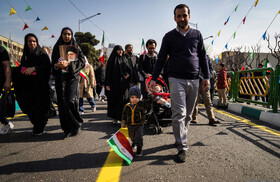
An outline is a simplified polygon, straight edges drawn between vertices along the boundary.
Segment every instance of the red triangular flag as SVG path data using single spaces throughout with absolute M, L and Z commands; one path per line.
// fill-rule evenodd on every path
M 54 38 L 56 36 L 52 35 L 51 38 Z
M 242 72 L 244 69 L 244 65 L 241 69 Z
M 243 20 L 243 24 L 245 24 L 246 19 L 246 15 Z
M 23 30 L 24 31 L 27 27 L 28 29 L 28 25 L 25 23 Z
M 18 67 L 20 65 L 18 61 L 16 59 L 16 67 Z

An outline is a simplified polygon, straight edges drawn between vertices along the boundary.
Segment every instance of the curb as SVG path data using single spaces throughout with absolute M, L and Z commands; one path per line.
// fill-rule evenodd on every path
M 228 105 L 227 109 L 234 112 L 252 117 L 257 119 L 271 124 L 276 126 L 280 127 L 280 113 L 274 113 L 266 111 L 264 111 L 260 109 L 252 108 L 253 107 L 244 106 L 241 104 L 237 103 L 233 103 L 229 102 Z M 214 106 L 217 107 L 219 102 L 218 99 L 213 99 L 213 101 L 212 101 Z

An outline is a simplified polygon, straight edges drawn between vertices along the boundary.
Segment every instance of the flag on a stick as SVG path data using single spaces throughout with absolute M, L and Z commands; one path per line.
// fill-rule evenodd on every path
M 130 165 L 132 161 L 134 156 L 132 148 L 127 138 L 126 137 L 120 130 L 123 130 L 121 129 L 120 129 L 109 139 L 107 141 L 113 150 L 122 158 L 126 161 L 128 165 Z
M 142 37 L 141 51 L 140 54 L 145 54 L 146 52 L 144 40 Z
M 105 67 L 105 61 L 104 48 L 104 32 L 103 30 L 103 35 L 102 39 L 101 48 L 99 59 L 99 61 L 103 63 Z

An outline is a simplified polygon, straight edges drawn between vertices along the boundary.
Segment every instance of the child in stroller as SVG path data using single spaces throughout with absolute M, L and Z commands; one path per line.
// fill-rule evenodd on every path
M 157 84 L 155 88 L 155 91 L 152 93 L 154 97 L 154 100 L 152 104 L 150 112 L 147 113 L 147 119 L 146 126 L 151 127 L 152 127 L 155 133 L 158 134 L 162 133 L 162 126 L 166 126 L 170 123 L 171 119 L 171 114 L 172 116 L 171 109 L 170 96 L 169 89 L 166 83 L 163 79 L 164 78 L 159 77 L 156 82 Z M 149 85 L 152 78 L 153 77 L 148 77 L 145 83 L 146 87 L 146 91 L 147 90 Z

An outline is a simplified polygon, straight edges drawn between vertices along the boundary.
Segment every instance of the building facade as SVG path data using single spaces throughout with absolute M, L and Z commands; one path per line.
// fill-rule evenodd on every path
M 3 47 L 6 47 L 9 54 L 10 60 L 13 65 L 17 64 L 16 63 L 17 60 L 19 63 L 23 54 L 24 45 L 21 44 L 11 40 L 11 39 L 5 37 L 0 35 L 0 45 L 3 45 Z

